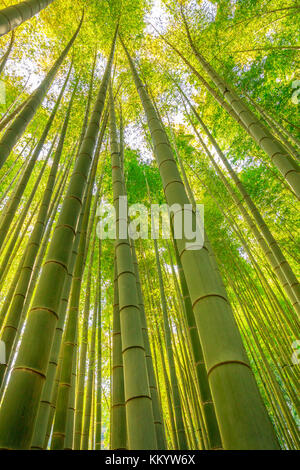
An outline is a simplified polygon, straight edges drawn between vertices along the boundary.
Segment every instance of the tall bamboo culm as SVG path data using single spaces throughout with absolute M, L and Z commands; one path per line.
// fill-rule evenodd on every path
M 127 215 L 120 212 L 120 199 L 125 196 L 125 185 L 121 166 L 119 145 L 117 135 L 113 93 L 110 87 L 110 118 L 111 134 L 110 138 L 111 146 L 112 175 L 114 203 L 117 217 L 116 224 L 116 241 L 115 245 L 118 280 L 119 303 L 124 381 L 126 417 L 128 448 L 136 450 L 147 449 L 156 449 L 157 445 L 151 397 L 148 378 L 144 344 L 140 314 L 138 303 L 138 298 L 134 268 L 128 234 Z
M 253 373 L 249 365 L 248 359 L 228 301 L 221 290 L 213 270 L 207 249 L 193 250 L 186 250 L 186 244 L 191 242 L 184 238 L 176 242 L 190 294 L 203 352 L 223 444 L 224 449 L 279 449 L 278 443 L 258 390 Z M 171 206 L 176 203 L 180 205 L 183 212 L 184 204 L 190 204 L 171 149 L 154 107 L 138 75 L 132 60 L 124 45 L 137 89 L 144 107 L 153 142 L 157 162 L 161 175 L 167 203 Z M 232 416 L 235 416 L 235 425 L 231 426 Z

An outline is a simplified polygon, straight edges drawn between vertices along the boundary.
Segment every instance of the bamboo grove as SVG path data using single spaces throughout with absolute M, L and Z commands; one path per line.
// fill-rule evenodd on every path
M 0 18 L 1 74 L 0 163 L 0 334 L 2 359 L 0 365 L 0 448 L 12 450 L 103 450 L 178 449 L 183 450 L 300 449 L 299 422 L 299 307 L 300 290 L 297 276 L 299 253 L 299 129 L 297 120 L 299 82 L 296 78 L 298 4 L 293 1 L 280 1 L 110 0 L 1 1 Z M 121 200 L 148 208 L 155 204 L 178 208 L 170 220 L 170 237 L 143 237 L 140 223 L 135 223 L 140 236 L 131 237 L 129 228 L 135 216 L 123 218 Z M 197 204 L 204 204 L 204 246 L 188 249 L 189 237 L 175 237 L 175 220 L 189 204 L 190 218 L 195 226 Z M 99 236 L 100 207 L 113 207 L 116 214 L 116 235 L 110 239 Z M 120 237 L 120 227 L 125 227 L 126 236 Z

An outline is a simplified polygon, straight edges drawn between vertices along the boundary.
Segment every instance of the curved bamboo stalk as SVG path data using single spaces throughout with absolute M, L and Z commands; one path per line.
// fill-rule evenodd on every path
M 95 450 L 101 450 L 102 418 L 102 306 L 101 302 L 102 292 L 101 288 L 102 274 L 102 246 L 101 239 L 99 239 L 98 250 L 98 272 L 96 290 L 95 308 L 97 312 L 97 357 L 96 380 L 96 412 L 95 435 Z
M 11 40 L 10 40 L 8 48 L 6 52 L 3 56 L 0 63 L 0 77 L 6 65 L 8 59 L 10 55 L 14 42 L 15 37 L 14 30 L 11 35 Z
M 6 34 L 37 14 L 51 4 L 55 0 L 27 0 L 0 10 L 0 37 Z

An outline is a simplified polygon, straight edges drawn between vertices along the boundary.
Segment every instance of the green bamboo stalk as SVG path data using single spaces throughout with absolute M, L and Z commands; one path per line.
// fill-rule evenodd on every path
M 2 117 L 1 121 L 0 122 L 0 131 L 2 131 L 21 111 L 29 101 L 31 97 L 30 95 L 28 98 L 27 98 L 18 105 L 10 114 L 6 113 L 6 115 Z
M 27 80 L 21 91 L 12 102 L 6 110 L 4 114 L 1 116 L 0 121 L 0 126 L 2 122 L 5 118 L 6 118 L 14 107 L 15 107 L 22 95 L 25 90 L 28 83 L 28 78 Z
M 15 291 L 16 287 L 20 274 L 24 261 L 26 255 L 26 251 L 24 251 L 15 273 L 13 280 L 11 283 L 9 290 L 2 307 L 0 315 L 0 327 L 2 330 L 4 323 L 5 319 L 11 302 Z M 20 243 L 21 243 L 36 213 L 38 208 L 38 204 L 37 204 L 31 214 L 21 235 L 20 239 Z
M 45 229 L 48 211 L 54 187 L 59 164 L 65 140 L 72 108 L 77 89 L 78 81 L 76 81 L 66 114 L 59 142 L 55 154 L 46 187 L 39 210 L 37 220 L 27 245 L 26 255 L 17 285 L 4 328 L 1 335 L 1 340 L 6 344 L 6 360 L 8 363 L 15 336 L 17 332 L 24 303 L 27 293 L 35 261 Z M 0 383 L 2 381 L 7 365 L 7 364 L 0 364 Z
M 176 426 L 175 421 L 173 401 L 171 386 L 167 372 L 166 363 L 163 351 L 163 345 L 162 339 L 156 319 L 155 318 L 156 326 L 157 338 L 157 342 L 159 349 L 161 361 L 164 380 L 165 384 L 166 392 L 168 407 L 170 421 L 171 433 L 172 441 L 174 449 L 179 449 L 178 438 L 176 431 Z M 161 310 L 161 305 L 160 308 Z
M 0 37 L 6 34 L 37 14 L 51 4 L 54 0 L 27 0 L 0 10 Z
M 21 157 L 29 144 L 34 139 L 28 139 L 26 143 L 21 150 L 12 164 L 8 169 L 3 175 L 0 180 L 0 186 L 5 181 L 11 172 L 16 166 L 17 162 L 21 159 Z
M 293 334 L 296 339 L 298 329 L 290 317 L 290 314 L 294 315 L 294 313 L 286 300 L 283 292 L 277 282 L 277 279 L 271 270 L 269 274 L 273 277 L 273 281 L 277 286 L 278 292 L 277 297 L 274 292 L 274 288 L 270 286 L 270 282 L 266 278 L 263 272 L 256 261 L 254 255 L 255 249 L 250 247 L 248 242 L 245 239 L 242 232 L 236 223 L 235 217 L 230 209 L 226 205 L 226 210 L 222 208 L 211 190 L 200 177 L 198 172 L 196 172 L 190 167 L 201 184 L 206 189 L 216 205 L 218 209 L 228 223 L 230 227 L 232 227 L 238 239 L 248 255 L 252 265 L 255 270 L 268 299 L 273 308 L 274 315 L 278 310 L 280 313 L 280 323 L 287 323 L 290 330 L 290 334 Z M 278 299 L 279 294 L 286 304 L 288 311 L 285 310 Z M 224 202 L 222 200 L 223 205 L 224 207 Z M 269 269 L 268 265 L 266 269 Z
M 88 286 L 87 288 L 89 295 L 86 295 L 86 300 L 84 310 L 81 343 L 80 354 L 77 389 L 76 393 L 75 418 L 75 422 L 74 449 L 76 450 L 80 449 L 82 429 L 83 406 L 86 363 L 87 346 L 88 324 L 90 304 L 90 289 L 92 271 L 91 273 L 92 266 L 90 264 L 88 274 Z M 90 240 L 96 212 L 101 190 L 101 185 L 102 177 L 100 182 L 98 185 L 87 229 L 87 240 Z M 107 123 L 107 114 L 105 114 L 95 154 L 98 161 Z M 85 252 L 85 257 L 87 257 L 88 245 L 86 243 Z
M 158 449 L 162 450 L 166 450 L 166 439 L 163 421 L 162 419 L 157 387 L 156 379 L 155 377 L 153 363 L 149 339 L 147 322 L 142 289 L 140 279 L 138 263 L 134 240 L 131 240 L 131 247 L 135 272 L 139 306 L 141 314 L 141 319 L 144 342 L 146 354 L 146 359 L 148 375 L 149 385 L 151 394 L 154 420 Z
M 158 275 L 162 310 L 163 314 L 164 334 L 168 359 L 169 371 L 173 397 L 177 437 L 180 451 L 188 449 L 186 434 L 183 421 L 182 408 L 182 404 L 180 400 L 178 385 L 178 381 L 176 373 L 173 351 L 172 347 L 170 325 L 169 325 L 167 305 L 163 280 L 161 267 L 160 264 L 159 253 L 156 239 L 153 240 L 155 250 L 156 264 Z
M 91 251 L 89 263 L 85 293 L 85 302 L 83 312 L 83 322 L 80 343 L 80 356 L 78 372 L 78 382 L 76 390 L 75 419 L 74 442 L 74 450 L 78 450 L 81 448 L 83 425 L 85 384 L 87 355 L 88 349 L 88 341 L 89 323 L 91 303 L 91 293 L 92 271 L 94 258 L 95 244 L 95 237 L 94 235 Z
M 115 450 L 125 450 L 127 446 L 126 417 L 125 401 L 124 382 L 124 371 L 122 353 L 121 331 L 119 303 L 118 280 L 117 263 L 115 258 L 114 273 L 114 292 L 113 315 L 112 349 L 112 370 L 111 375 L 112 379 L 111 408 L 111 440 L 110 449 Z
M 74 358 L 72 367 L 71 390 L 68 407 L 67 412 L 66 427 L 64 447 L 64 450 L 73 450 L 74 432 L 75 411 L 76 389 L 76 383 L 77 373 L 76 375 L 77 366 L 76 368 L 78 348 L 76 346 L 74 353 Z M 77 343 L 77 337 L 76 340 Z
M 267 122 L 271 128 L 279 137 L 285 145 L 290 151 L 292 155 L 295 153 L 296 158 L 300 158 L 297 152 L 297 148 L 300 148 L 300 141 L 291 133 L 277 120 L 272 116 L 256 102 L 246 93 L 246 96 L 252 104 L 254 108 L 258 110 L 261 115 Z M 291 140 L 296 147 L 290 145 L 287 138 Z
M 47 222 L 47 227 L 44 235 L 42 244 L 38 254 L 38 257 L 34 266 L 34 271 L 31 278 L 27 296 L 24 304 L 23 311 L 27 313 L 29 309 L 31 302 L 32 297 L 40 271 L 42 264 L 48 245 L 49 239 L 60 202 L 65 189 L 71 166 L 73 154 L 72 153 L 69 163 L 66 167 L 59 183 L 57 189 L 50 206 L 48 211 Z
M 53 142 L 39 174 L 32 190 L 19 218 L 19 220 L 14 231 L 13 237 L 11 239 L 0 266 L 0 283 L 4 278 L 5 272 L 10 259 L 17 240 L 21 231 L 23 224 L 34 197 L 39 186 L 40 182 L 48 163 L 49 159 L 52 154 L 53 149 L 56 141 L 56 137 Z
M 185 244 L 190 242 L 184 237 L 176 241 L 190 294 L 197 326 L 200 338 L 223 444 L 225 449 L 278 449 L 278 443 L 262 401 L 241 340 L 228 299 L 224 298 L 214 275 L 207 249 L 188 251 Z M 166 136 L 154 108 L 138 75 L 132 60 L 127 52 L 128 58 L 137 89 L 144 107 L 155 148 L 156 158 L 162 179 L 167 202 L 171 207 L 173 203 L 178 203 L 183 211 L 184 204 L 189 203 L 180 175 Z M 235 416 L 235 424 L 232 426 L 232 416 Z
M 88 450 L 89 444 L 89 435 L 91 423 L 92 409 L 92 402 L 93 380 L 93 375 L 95 366 L 96 342 L 97 311 L 94 308 L 93 315 L 92 326 L 90 347 L 89 364 L 86 389 L 85 404 L 84 416 L 80 448 L 82 450 Z M 91 255 L 91 265 L 93 262 L 93 258 L 94 252 Z
M 57 209 L 60 201 L 60 197 L 62 193 L 66 179 L 68 174 L 69 168 L 67 167 L 53 201 L 52 202 L 48 212 L 49 216 L 48 217 L 47 229 L 43 237 L 43 242 L 36 262 L 34 268 L 31 278 L 27 293 L 25 302 L 23 307 L 19 324 L 18 330 L 14 339 L 14 343 L 11 350 L 15 351 L 18 342 L 22 331 L 33 293 L 42 263 L 47 246 L 49 236 Z M 10 372 L 11 367 L 11 363 L 13 359 L 12 353 L 10 356 L 11 360 L 10 360 L 6 369 L 6 374 Z M 2 385 L 6 383 L 6 377 L 3 377 Z M 0 395 L 1 398 L 3 391 L 1 386 Z
M 99 239 L 98 250 L 98 273 L 97 280 L 96 293 L 95 308 L 98 307 L 97 312 L 98 317 L 97 322 L 97 358 L 96 381 L 96 411 L 95 434 L 95 450 L 101 450 L 102 419 L 102 313 L 101 294 L 102 268 L 101 264 L 102 254 L 102 244 L 101 239 Z
M 5 192 L 1 197 L 0 203 L 3 204 L 5 201 L 7 196 L 12 188 L 14 188 L 15 182 L 19 176 L 23 171 L 26 165 L 26 161 L 24 160 L 21 165 L 16 174 L 8 186 Z M 5 215 L 5 211 L 4 209 L 0 217 L 0 224 L 3 219 Z M 31 153 L 30 154 L 31 156 Z
M 204 362 L 203 353 L 200 342 L 194 315 L 186 281 L 176 244 L 174 244 L 176 259 L 184 304 L 186 319 L 188 327 L 188 332 L 190 340 L 192 353 L 196 372 L 198 386 L 208 435 L 210 446 L 213 449 L 218 449 L 222 446 L 219 429 L 216 417 L 206 370 Z
M 4 216 L 1 221 L 0 230 L 0 246 L 1 246 L 6 236 L 21 199 L 33 170 L 36 162 L 44 145 L 49 132 L 56 115 L 67 85 L 70 75 L 72 69 L 72 65 L 71 65 L 65 81 L 55 105 L 44 129 L 41 137 L 29 161 L 25 171 L 14 193 L 10 199 L 6 204 L 4 211 Z
M 119 228 L 124 221 L 125 215 L 119 213 L 120 200 L 125 194 L 125 185 L 121 167 L 119 146 L 117 136 L 113 94 L 110 86 L 110 99 L 111 155 L 113 188 L 114 204 L 117 216 L 116 227 L 117 236 L 115 244 L 118 278 L 119 301 L 124 375 L 125 396 L 128 448 L 136 450 L 157 448 L 151 396 L 149 386 L 142 329 L 136 284 L 136 280 L 128 235 L 128 227 L 126 218 L 126 229 L 125 238 L 120 238 Z M 138 427 L 139 433 L 135 432 Z
M 205 151 L 206 154 L 213 165 L 227 190 L 230 195 L 237 206 L 240 210 L 245 220 L 249 226 L 261 248 L 277 276 L 280 282 L 296 311 L 298 311 L 299 307 L 297 300 L 293 291 L 292 291 L 287 279 L 279 265 L 277 259 L 274 255 L 272 250 L 269 248 L 265 239 L 249 215 L 247 211 L 244 207 L 241 200 L 239 198 L 228 182 L 220 168 L 217 164 L 215 160 L 196 128 L 190 120 L 197 137 Z M 297 282 L 295 286 L 297 289 Z
M 45 448 L 48 444 L 52 427 L 54 415 L 55 414 L 61 374 L 63 354 L 62 342 L 65 342 L 66 331 L 62 326 L 65 322 L 71 289 L 74 277 L 74 272 L 77 259 L 82 230 L 84 230 L 83 221 L 86 205 L 87 194 L 85 194 L 77 229 L 76 235 L 71 257 L 68 268 L 68 273 L 64 283 L 64 287 L 59 309 L 59 321 L 56 328 L 54 342 L 51 350 L 51 354 L 47 374 L 47 379 L 44 387 L 38 416 L 36 426 L 36 432 L 35 437 L 38 439 L 33 439 L 32 444 L 39 448 Z M 72 371 L 71 384 L 74 377 L 75 360 L 72 366 Z M 53 383 L 53 375 L 55 375 L 55 379 Z M 75 335 L 75 341 L 77 340 Z M 41 406 L 43 401 L 43 407 Z
M 59 309 L 59 320 L 56 329 L 46 376 L 46 381 L 44 385 L 36 421 L 35 428 L 31 444 L 31 449 L 38 449 L 42 450 L 44 447 L 45 437 L 47 433 L 48 422 L 51 411 L 51 405 L 53 401 L 54 390 L 59 358 L 60 349 L 66 317 L 68 299 L 72 281 L 74 268 L 76 260 L 80 234 L 81 221 L 79 221 L 78 229 L 68 269 L 67 277 L 65 280 L 64 287 Z M 52 217 L 48 224 L 47 233 L 45 233 L 44 242 L 39 255 L 41 260 L 37 261 L 36 272 L 38 274 L 44 255 L 57 208 L 61 198 L 58 196 L 51 212 Z M 65 184 L 69 169 L 67 169 L 61 190 L 59 187 L 59 196 L 61 195 Z

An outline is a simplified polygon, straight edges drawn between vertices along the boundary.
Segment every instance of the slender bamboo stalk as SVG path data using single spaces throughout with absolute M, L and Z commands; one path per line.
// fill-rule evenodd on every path
M 14 30 L 11 35 L 11 40 L 10 40 L 8 48 L 6 52 L 3 56 L 0 63 L 0 77 L 6 65 L 7 61 L 9 58 L 14 42 L 15 37 Z
M 141 318 L 146 357 L 149 385 L 151 394 L 155 427 L 156 429 L 156 434 L 158 449 L 162 450 L 166 449 L 166 439 L 164 427 L 158 395 L 156 378 L 155 377 L 153 363 L 149 339 L 147 322 L 142 289 L 140 279 L 138 263 L 134 240 L 131 240 L 131 247 L 135 272 L 139 306 L 141 314 Z
M 16 287 L 19 277 L 23 264 L 26 255 L 26 251 L 24 251 L 15 273 L 13 280 L 11 284 L 0 314 L 0 324 L 2 329 L 4 323 L 4 321 L 8 310 L 15 291 Z M 21 233 L 20 242 L 21 242 L 24 236 L 27 232 L 29 227 L 38 208 L 38 205 L 36 205 L 30 216 L 22 234 Z
M 53 147 L 51 145 L 51 152 L 49 151 L 33 188 L 27 202 L 22 210 L 18 223 L 15 229 L 14 234 L 11 240 L 1 263 L 0 270 L 0 283 L 4 279 L 4 275 L 8 264 L 12 254 L 16 242 L 18 238 L 25 219 L 28 213 L 28 211 L 38 188 L 43 175 L 48 163 L 48 161 L 52 153 Z M 54 140 L 53 144 L 54 146 L 55 142 Z
M 97 312 L 94 308 L 93 315 L 92 326 L 90 346 L 89 365 L 87 377 L 84 417 L 82 431 L 81 442 L 80 446 L 81 450 L 87 450 L 89 446 L 89 434 L 91 425 L 92 407 L 93 376 L 94 372 L 95 362 L 95 357 L 96 349 L 95 351 L 96 341 Z M 91 263 L 92 265 L 94 252 L 91 256 Z
M 97 320 L 97 358 L 96 381 L 96 411 L 95 434 L 95 450 L 101 450 L 102 418 L 102 302 L 101 304 L 102 297 L 101 293 L 102 293 L 101 285 L 102 277 L 101 258 L 102 260 L 102 244 L 101 239 L 99 239 L 98 250 L 98 273 L 97 280 L 96 293 L 95 308 L 98 307 L 97 312 L 98 317 Z
M 296 148 L 300 148 L 300 142 L 295 135 L 290 132 L 277 120 L 272 116 L 256 102 L 247 94 L 246 95 L 247 97 L 252 104 L 254 108 L 258 110 L 258 111 L 262 116 L 268 123 L 273 131 L 278 134 L 279 137 L 282 141 L 285 144 L 292 154 L 296 151 L 296 158 L 299 158 Z M 290 145 L 286 138 L 290 139 L 296 147 Z
M 156 260 L 156 265 L 158 273 L 161 302 L 163 314 L 164 334 L 166 346 L 169 368 L 169 372 L 172 390 L 176 425 L 177 438 L 180 450 L 184 450 L 188 449 L 185 427 L 183 422 L 182 405 L 180 398 L 174 358 L 171 339 L 171 334 L 168 316 L 167 305 L 160 263 L 158 247 L 156 239 L 153 240 Z
M 21 111 L 29 101 L 30 100 L 30 96 L 27 98 L 18 105 L 10 114 L 3 116 L 0 122 L 0 131 L 2 131 Z
M 121 333 L 118 286 L 118 279 L 117 264 L 115 259 L 114 276 L 114 292 L 113 315 L 112 349 L 112 386 L 111 421 L 111 440 L 110 449 L 115 450 L 123 450 L 127 448 L 126 416 L 124 384 L 124 373 L 122 353 Z
M 1 337 L 6 346 L 6 361 L 9 361 L 11 350 L 18 327 L 23 307 L 26 297 L 34 265 L 39 248 L 45 229 L 48 211 L 54 187 L 59 164 L 65 140 L 72 108 L 77 89 L 78 81 L 76 81 L 65 118 L 60 138 L 53 161 L 47 184 L 41 203 L 36 223 L 28 242 L 24 264 L 22 268 L 14 296 Z M 7 364 L 0 364 L 0 382 L 2 381 Z
M 146 449 L 156 449 L 157 445 L 151 397 L 149 386 L 141 321 L 138 303 L 138 298 L 134 268 L 128 235 L 127 214 L 120 213 L 120 197 L 125 196 L 125 186 L 121 167 L 119 146 L 117 136 L 113 94 L 110 86 L 111 157 L 114 203 L 117 217 L 116 226 L 117 236 L 115 245 L 118 276 L 119 302 L 124 374 L 126 417 L 127 427 L 128 447 L 135 450 Z M 125 232 L 120 237 L 120 226 L 126 224 Z M 135 432 L 138 426 L 139 432 Z
M 83 322 L 80 343 L 80 358 L 78 372 L 78 382 L 76 390 L 75 420 L 74 441 L 74 450 L 79 450 L 81 447 L 81 443 L 83 438 L 82 431 L 83 433 L 84 402 L 86 370 L 87 364 L 88 341 L 89 325 L 91 302 L 91 296 L 92 268 L 94 259 L 95 243 L 95 236 L 94 238 L 90 255 L 85 294 L 85 301 L 83 313 Z

